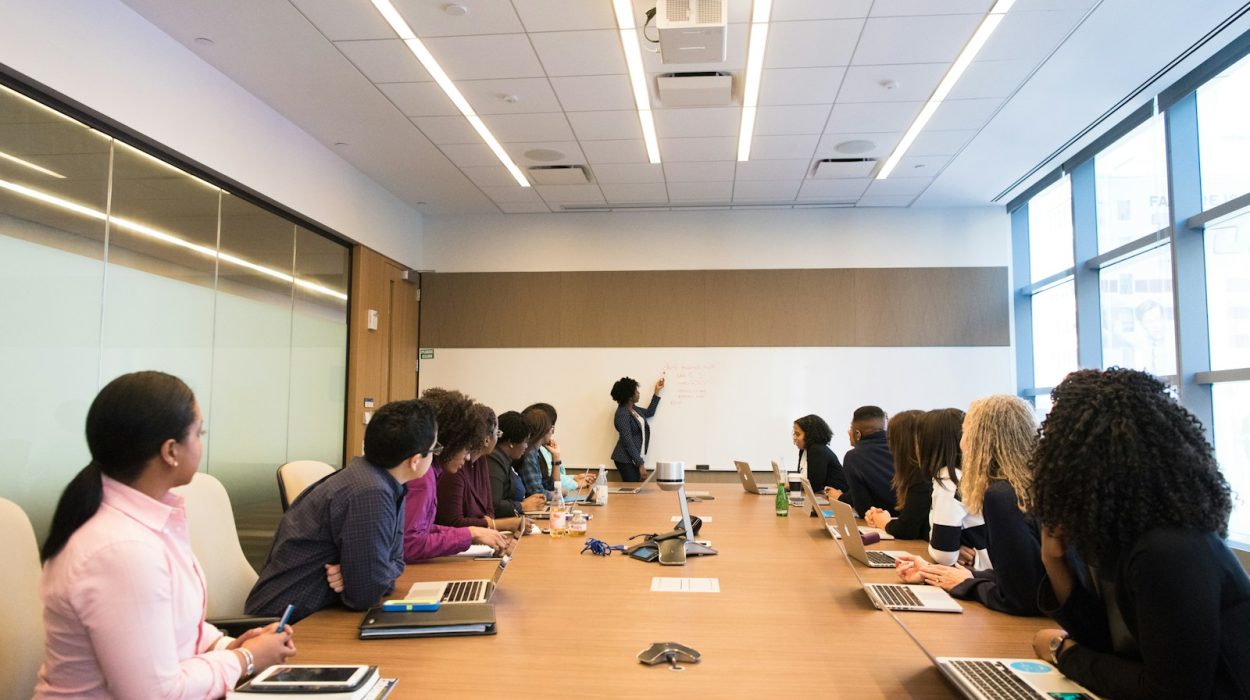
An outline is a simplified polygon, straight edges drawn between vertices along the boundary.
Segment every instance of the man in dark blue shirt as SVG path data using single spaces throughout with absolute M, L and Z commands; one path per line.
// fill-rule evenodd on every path
M 879 406 L 862 406 L 855 410 L 848 434 L 852 447 L 842 459 L 854 510 L 862 517 L 871 508 L 876 507 L 895 514 L 896 498 L 892 483 L 894 473 L 892 456 L 887 443 L 886 414 Z
M 308 487 L 292 504 L 283 517 L 258 580 L 247 599 L 244 610 L 252 615 L 280 616 L 289 602 L 295 605 L 292 622 L 337 603 L 354 610 L 365 610 L 393 591 L 395 581 L 404 569 L 403 536 L 405 482 L 425 475 L 434 454 L 439 454 L 435 413 L 426 403 L 416 400 L 391 402 L 378 410 L 365 430 L 365 457 L 356 457 L 343 469 Z

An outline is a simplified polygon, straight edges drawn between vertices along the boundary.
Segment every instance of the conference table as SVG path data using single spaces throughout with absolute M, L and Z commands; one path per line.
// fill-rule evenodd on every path
M 296 625 L 297 663 L 359 663 L 379 665 L 383 675 L 400 679 L 391 698 L 518 697 L 779 697 L 812 692 L 824 697 L 868 698 L 883 697 L 958 698 L 921 649 L 888 614 L 873 607 L 836 543 L 817 519 L 795 506 L 785 518 L 774 515 L 774 498 L 748 494 L 735 484 L 698 484 L 687 488 L 709 492 L 715 499 L 690 504 L 691 513 L 705 518 L 699 539 L 710 540 L 718 556 L 692 557 L 681 567 L 642 562 L 616 552 L 606 558 L 583 552 L 584 538 L 531 535 L 522 539 L 495 595 L 498 634 L 486 636 L 361 640 L 356 635 L 361 612 L 329 609 L 315 614 Z M 898 613 L 899 617 L 934 656 L 1030 657 L 1033 632 L 1051 625 L 1045 618 L 1022 618 L 992 612 L 973 602 L 962 601 L 963 613 Z M 613 494 L 605 506 L 583 508 L 592 515 L 587 535 L 614 544 L 626 543 L 631 534 L 669 530 L 679 510 L 677 495 L 651 485 L 637 495 Z M 399 596 L 415 581 L 491 577 L 497 563 L 450 557 L 408 566 L 396 586 Z M 653 642 L 682 642 L 702 653 L 701 661 L 678 670 L 640 664 L 636 655 Z M 716 578 L 720 592 L 652 592 L 652 577 Z M 872 569 L 853 563 L 866 582 L 896 582 L 892 569 Z M 885 541 L 871 548 L 924 552 L 924 542 Z

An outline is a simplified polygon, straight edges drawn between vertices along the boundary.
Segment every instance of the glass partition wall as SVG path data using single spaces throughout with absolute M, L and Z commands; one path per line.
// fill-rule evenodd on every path
M 207 420 L 202 470 L 216 476 L 229 490 L 245 545 L 251 536 L 264 548 L 280 511 L 274 470 L 284 462 L 303 458 L 341 465 L 345 403 L 349 248 L 183 171 L 5 87 L 0 87 L 0 404 L 0 494 L 25 508 L 42 539 L 61 489 L 89 460 L 82 431 L 87 407 L 101 385 L 126 372 L 153 368 L 179 376 L 194 389 Z

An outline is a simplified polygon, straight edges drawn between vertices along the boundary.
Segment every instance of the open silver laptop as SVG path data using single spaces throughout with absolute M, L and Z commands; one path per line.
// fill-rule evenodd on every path
M 748 463 L 743 461 L 733 461 L 739 475 L 740 483 L 746 492 L 758 495 L 776 495 L 777 491 L 777 487 L 767 486 L 760 486 L 756 481 Z M 779 477 L 777 483 L 783 483 Z M 776 463 L 774 462 L 774 470 L 776 471 Z
M 406 594 L 405 599 L 426 600 L 438 599 L 444 605 L 488 602 L 498 588 L 503 575 L 513 557 L 521 539 L 519 533 L 514 532 L 510 540 L 507 551 L 501 558 L 492 579 L 478 579 L 445 581 L 415 582 Z
M 805 479 L 800 479 L 804 501 L 800 506 L 804 507 L 804 511 L 810 510 L 812 514 L 820 519 L 823 526 L 830 535 L 836 539 L 841 539 L 841 531 L 838 526 L 833 507 L 829 501 L 822 505 L 818 504 L 809 508 L 804 505 L 808 503 L 813 503 L 815 495 L 810 483 Z M 854 521 L 854 511 L 849 511 L 850 506 L 839 501 L 833 501 L 844 506 L 848 509 L 850 517 L 849 523 L 857 529 L 859 533 L 876 532 L 880 540 L 891 540 L 895 538 L 880 528 L 856 527 Z M 823 506 L 828 506 L 831 508 L 827 510 Z
M 640 493 L 647 484 L 654 480 L 657 472 L 655 469 L 651 469 L 646 479 L 635 486 L 629 487 L 624 486 L 611 489 L 609 492 L 615 494 L 635 494 Z
M 939 670 L 964 696 L 973 700 L 1002 700 L 1022 698 L 1040 700 L 1095 700 L 1099 697 L 1063 675 L 1049 663 L 1036 659 L 931 657 Z
M 847 552 L 851 557 L 872 568 L 893 568 L 895 564 L 895 558 L 899 555 L 908 553 L 904 551 L 867 550 L 860 535 L 865 530 L 857 526 L 851 506 L 840 501 L 831 501 L 831 507 L 835 517 L 835 527 L 841 536 Z

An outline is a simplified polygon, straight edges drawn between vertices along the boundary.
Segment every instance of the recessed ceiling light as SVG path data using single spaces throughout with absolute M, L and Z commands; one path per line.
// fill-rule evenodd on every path
M 561 160 L 565 158 L 565 154 L 559 151 L 552 149 L 541 149 L 532 149 L 524 152 L 523 155 L 530 160 L 542 162 L 552 162 Z
M 451 3 L 444 6 L 443 9 L 446 14 L 453 16 L 463 16 L 469 14 L 469 8 L 463 4 L 455 3 Z
M 648 80 L 644 69 L 636 24 L 631 0 L 613 0 L 620 38 L 626 61 L 640 126 L 642 131 L 649 162 L 653 164 L 661 163 L 657 135 L 650 105 L 650 96 Z
M 867 140 L 848 140 L 835 145 L 835 150 L 848 154 L 860 154 L 868 152 L 874 149 L 876 145 L 873 141 Z
M 205 37 L 195 37 L 194 42 L 200 45 L 207 46 L 212 46 L 215 42 L 211 38 Z
M 740 124 L 737 161 L 748 161 L 756 115 L 757 104 L 770 19 L 772 0 L 753 0 L 751 21 L 743 98 L 743 108 Z

